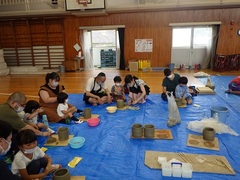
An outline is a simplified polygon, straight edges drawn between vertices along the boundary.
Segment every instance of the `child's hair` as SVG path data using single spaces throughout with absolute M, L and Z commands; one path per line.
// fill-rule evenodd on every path
M 4 121 L 0 121 L 0 138 L 4 138 L 6 140 L 8 136 L 12 133 L 12 126 L 8 123 Z
M 18 134 L 17 138 L 17 142 L 18 146 L 22 146 L 22 145 L 31 143 L 35 141 L 37 141 L 37 137 L 34 132 L 30 129 L 23 129 L 25 130 L 21 130 Z
M 126 84 L 129 83 L 134 79 L 134 80 L 138 79 L 138 78 L 129 74 L 130 75 L 126 75 L 125 78 L 125 82 Z
M 187 77 L 183 76 L 179 78 L 179 84 L 184 84 L 185 86 L 188 82 L 188 81 Z
M 57 97 L 58 104 L 59 103 L 64 103 L 67 98 L 68 98 L 68 94 L 64 92 L 60 92 Z
M 32 113 L 32 110 L 35 110 L 39 108 L 40 106 L 40 105 L 37 101 L 33 100 L 29 100 L 26 104 L 25 109 L 24 107 L 24 112 L 27 113 Z
M 164 74 L 166 77 L 170 75 L 171 75 L 171 70 L 169 68 L 165 68 L 167 69 L 164 69 Z
M 115 76 L 113 80 L 114 80 L 115 84 L 117 82 L 121 82 L 122 80 L 120 76 Z

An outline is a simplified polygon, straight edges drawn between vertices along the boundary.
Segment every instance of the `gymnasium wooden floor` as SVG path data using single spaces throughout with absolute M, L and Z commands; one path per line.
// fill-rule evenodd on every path
M 111 88 L 113 84 L 113 78 L 117 75 L 122 76 L 122 82 L 123 84 L 125 75 L 130 74 L 134 75 L 144 80 L 148 84 L 151 89 L 152 94 L 162 93 L 162 87 L 161 85 L 163 77 L 164 79 L 163 71 L 147 71 L 149 72 L 137 71 L 131 72 L 127 70 L 105 69 L 96 69 L 98 70 L 87 71 L 83 71 L 59 73 L 61 78 L 60 83 L 64 85 L 68 93 L 76 94 L 80 93 L 80 94 L 84 92 L 85 85 L 87 80 L 91 77 L 95 77 L 99 72 L 103 72 L 106 74 L 108 87 Z M 10 94 L 16 91 L 21 91 L 27 96 L 28 100 L 33 99 L 38 101 L 38 93 L 39 87 L 45 83 L 45 74 L 33 74 L 31 75 L 13 75 L 1 76 L 0 79 L 1 88 L 0 89 L 0 103 L 5 102 Z M 188 85 L 204 86 L 198 79 L 193 76 L 198 71 L 192 70 L 174 70 L 175 73 L 179 73 L 182 76 L 188 77 L 189 81 Z M 226 75 L 237 76 L 240 74 L 239 71 L 216 72 L 209 70 L 200 70 L 207 73 L 211 75 Z M 49 72 L 53 72 L 50 69 Z

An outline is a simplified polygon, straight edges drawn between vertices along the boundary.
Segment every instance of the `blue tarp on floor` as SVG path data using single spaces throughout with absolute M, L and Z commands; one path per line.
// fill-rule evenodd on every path
M 229 105 L 238 112 L 240 113 L 240 96 L 238 95 L 228 94 L 224 92 L 228 89 L 228 85 L 232 79 L 233 79 L 237 76 L 211 76 L 210 78 L 212 83 L 216 86 L 215 89 L 216 94 L 222 99 Z M 206 84 L 207 78 L 199 78 L 199 80 L 205 84 Z
M 240 138 L 227 134 L 217 134 L 220 150 L 217 151 L 188 147 L 186 145 L 188 133 L 197 134 L 187 129 L 187 122 L 195 120 L 199 120 L 205 117 L 210 117 L 210 107 L 216 105 L 226 106 L 229 109 L 230 113 L 226 123 L 235 131 L 240 134 L 240 113 L 235 110 L 218 95 L 200 95 L 194 98 L 194 103 L 198 104 L 202 107 L 195 107 L 190 105 L 185 108 L 179 108 L 182 121 L 181 124 L 171 128 L 174 140 L 139 140 L 130 138 L 131 128 L 132 124 L 139 123 L 143 125 L 148 124 L 153 124 L 158 129 L 170 129 L 167 127 L 168 111 L 168 106 L 167 102 L 162 101 L 159 94 L 154 94 L 149 96 L 146 103 L 139 105 L 141 109 L 137 111 L 129 110 L 118 110 L 113 114 L 108 114 L 106 110 L 107 104 L 99 106 L 91 107 L 92 113 L 100 115 L 101 122 L 99 126 L 95 127 L 89 127 L 87 123 L 66 125 L 60 124 L 51 124 L 51 127 L 56 130 L 60 126 L 67 126 L 71 134 L 75 136 L 83 136 L 86 140 L 85 145 L 80 149 L 73 149 L 69 146 L 63 147 L 48 147 L 47 154 L 53 159 L 53 163 L 60 163 L 64 167 L 69 169 L 71 175 L 76 176 L 86 176 L 86 179 L 91 180 L 99 179 L 104 180 L 116 179 L 142 180 L 169 179 L 173 178 L 162 177 L 161 170 L 157 170 L 151 169 L 144 165 L 145 150 L 172 152 L 178 152 L 202 154 L 217 155 L 225 156 L 235 171 L 238 171 L 235 176 L 218 174 L 204 173 L 199 173 L 193 172 L 192 179 L 209 179 L 213 180 L 222 179 L 240 179 L 239 166 L 240 168 Z M 83 109 L 88 106 L 82 101 L 83 94 L 69 94 L 69 102 L 78 108 Z M 75 156 L 79 156 L 83 158 L 81 162 L 73 169 L 67 166 L 68 162 L 72 160 Z M 42 146 L 46 140 L 45 138 L 39 138 L 39 146 Z M 113 102 L 111 105 L 115 105 Z

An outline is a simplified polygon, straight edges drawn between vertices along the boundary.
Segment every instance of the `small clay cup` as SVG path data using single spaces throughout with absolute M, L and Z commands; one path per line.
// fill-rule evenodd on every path
M 204 128 L 202 133 L 203 137 L 204 140 L 209 141 L 213 141 L 215 137 L 215 130 L 213 128 L 207 127 L 205 128 Z
M 91 118 L 91 109 L 89 108 L 85 108 L 84 111 L 84 118 L 87 119 Z
M 124 101 L 122 100 L 117 100 L 117 108 L 123 108 L 124 106 Z
M 143 128 L 141 124 L 133 124 L 132 127 L 132 136 L 135 137 L 142 137 L 143 135 Z
M 69 139 L 69 129 L 66 127 L 59 127 L 58 130 L 58 135 L 59 141 L 65 141 Z
M 63 168 L 61 169 L 59 169 L 54 172 L 53 176 L 53 180 L 70 180 L 70 174 L 68 170 L 69 169 Z
M 146 124 L 144 127 L 144 137 L 149 138 L 153 138 L 154 136 L 155 129 L 154 125 L 150 124 Z

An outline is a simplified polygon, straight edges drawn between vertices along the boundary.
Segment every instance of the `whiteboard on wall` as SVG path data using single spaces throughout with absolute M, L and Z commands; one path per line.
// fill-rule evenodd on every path
M 80 4 L 78 3 L 83 1 L 81 0 L 65 0 L 66 4 L 66 9 L 67 11 L 74 10 L 83 10 L 87 9 L 85 10 L 96 9 L 104 9 L 105 7 L 105 1 L 103 0 L 87 0 L 87 6 L 82 5 L 84 4 Z
M 135 52 L 152 52 L 153 44 L 153 40 L 151 39 L 135 39 Z

